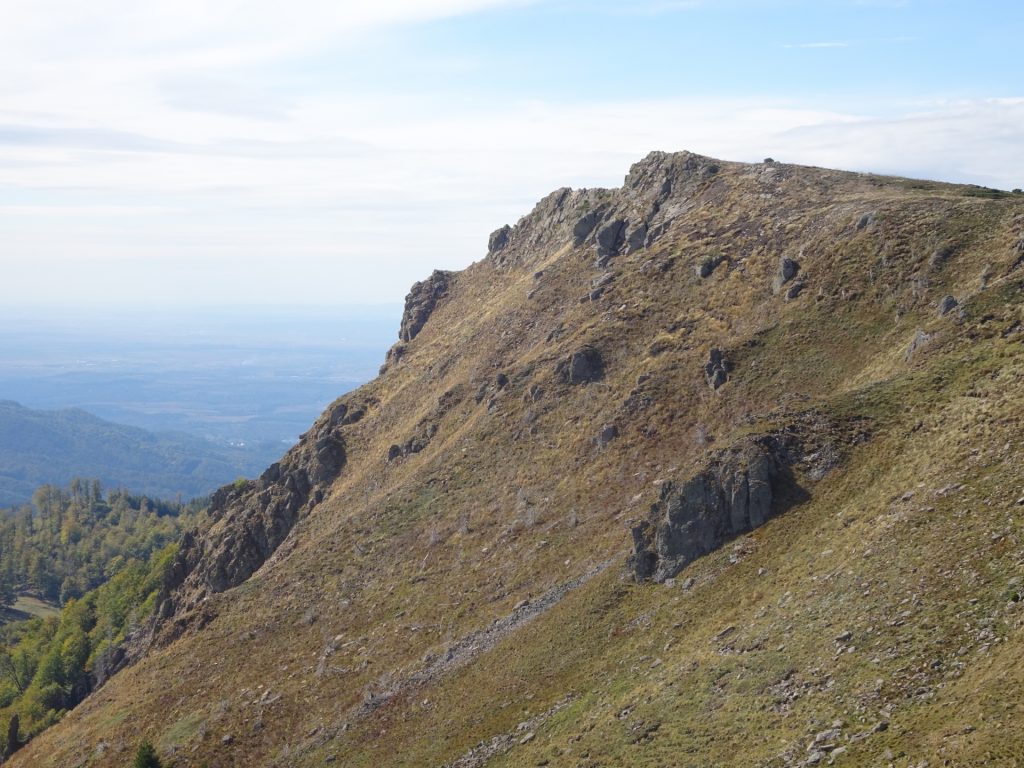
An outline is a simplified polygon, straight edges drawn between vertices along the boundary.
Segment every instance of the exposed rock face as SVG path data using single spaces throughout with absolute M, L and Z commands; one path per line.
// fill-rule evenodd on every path
M 629 560 L 629 567 L 636 581 L 651 579 L 660 583 L 673 577 L 693 560 L 718 548 L 728 539 L 755 529 L 800 496 L 789 467 L 795 460 L 794 453 L 781 438 L 765 437 L 751 441 L 734 451 L 721 456 L 706 470 L 678 486 L 672 483 L 663 484 L 660 500 L 652 507 L 650 520 L 641 521 L 632 527 L 634 551 Z
M 958 305 L 957 300 L 952 295 L 947 295 L 941 299 L 938 305 L 938 316 L 945 316 L 954 310 Z
M 573 227 L 572 233 L 574 247 L 578 247 L 583 244 L 592 233 L 600 220 L 602 212 L 599 208 L 588 212 L 579 219 Z
M 716 165 L 708 158 L 686 152 L 674 153 L 654 152 L 632 167 L 623 188 L 613 195 L 610 191 L 599 189 L 560 189 L 545 198 L 509 231 L 499 230 L 490 237 L 488 261 L 501 268 L 527 265 L 568 245 L 596 254 L 596 266 L 603 268 L 616 256 L 648 248 L 662 236 L 674 220 L 691 209 L 698 192 L 716 182 Z
M 488 245 L 488 255 L 491 256 L 503 250 L 508 244 L 510 234 L 512 230 L 509 225 L 505 225 L 495 231 L 490 235 Z
M 918 351 L 925 347 L 932 338 L 931 335 L 920 329 L 918 329 L 906 350 L 904 358 L 907 363 L 911 362 Z
M 722 386 L 728 379 L 728 374 L 732 369 L 732 365 L 721 350 L 717 349 L 712 349 L 709 354 L 709 360 L 705 365 L 704 369 L 706 378 L 710 387 L 716 390 Z
M 420 332 L 435 309 L 439 300 L 447 295 L 453 278 L 453 273 L 439 270 L 435 270 L 430 277 L 423 281 L 415 283 L 406 298 L 405 307 L 400 329 L 400 339 L 404 342 L 412 341 Z
M 625 240 L 625 234 L 627 222 L 618 218 L 602 226 L 598 231 L 596 237 L 596 246 L 597 262 L 599 266 L 605 266 L 610 258 L 618 254 Z
M 559 363 L 556 369 L 556 374 L 564 383 L 574 385 L 587 383 L 600 380 L 604 374 L 604 363 L 600 352 L 593 346 L 584 346 Z
M 800 269 L 800 264 L 795 260 L 788 258 L 781 258 L 778 271 L 773 281 L 773 292 L 777 293 L 781 291 L 782 287 L 796 276 Z
M 186 533 L 164 583 L 144 643 L 173 639 L 193 619 L 189 615 L 208 595 L 225 591 L 242 583 L 258 570 L 287 537 L 296 523 L 321 501 L 346 464 L 344 427 L 360 420 L 365 414 L 367 405 L 353 405 L 339 401 L 332 405 L 281 461 L 272 465 L 255 481 L 246 481 L 223 487 L 213 495 L 208 512 L 214 523 L 201 536 L 196 530 Z
M 715 270 L 725 259 L 720 255 L 716 255 L 706 257 L 697 264 L 695 268 L 696 275 L 700 278 L 705 279 L 711 276 Z

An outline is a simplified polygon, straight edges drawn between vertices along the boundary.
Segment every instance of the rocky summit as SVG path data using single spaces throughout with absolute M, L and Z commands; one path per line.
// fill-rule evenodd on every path
M 399 336 L 377 379 L 334 402 L 295 447 L 258 479 L 216 493 L 206 527 L 185 536 L 157 599 L 126 643 L 124 667 L 63 720 L 12 756 L 13 766 L 125 766 L 142 738 L 151 741 L 167 766 L 613 766 L 1014 765 L 1024 763 L 1024 505 L 1024 196 L 977 187 L 793 166 L 778 162 L 734 163 L 684 153 L 654 153 L 632 167 L 621 189 L 557 190 L 521 220 L 490 235 L 487 256 L 462 272 L 436 272 L 410 292 Z

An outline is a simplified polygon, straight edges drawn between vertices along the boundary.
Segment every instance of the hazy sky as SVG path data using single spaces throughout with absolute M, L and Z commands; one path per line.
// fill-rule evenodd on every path
M 654 149 L 686 149 L 727 159 L 787 161 L 978 183 L 1005 188 L 1024 186 L 1024 58 L 1019 54 L 1024 5 L 1016 0 L 634 0 L 275 0 L 4 0 L 0 28 L 0 301 L 7 305 L 85 304 L 158 305 L 394 302 L 433 268 L 459 268 L 484 255 L 487 233 L 527 212 L 536 200 L 557 186 L 618 186 L 631 163 Z

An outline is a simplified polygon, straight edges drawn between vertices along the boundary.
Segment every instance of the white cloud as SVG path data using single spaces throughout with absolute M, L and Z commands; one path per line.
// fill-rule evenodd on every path
M 270 64 L 316 45 L 358 45 L 378 27 L 513 4 L 505 0 L 438 0 L 243 2 L 95 0 L 89 3 L 8 0 L 0 33 L 0 228 L 0 301 L 49 300 L 244 303 L 258 301 L 335 303 L 345 301 L 400 299 L 410 283 L 436 267 L 460 267 L 483 255 L 487 232 L 524 214 L 540 196 L 559 186 L 618 185 L 630 164 L 653 149 L 689 149 L 727 159 L 758 160 L 767 155 L 791 162 L 930 176 L 1011 188 L 1024 184 L 1024 99 L 917 104 L 875 114 L 861 110 L 834 111 L 777 99 L 705 99 L 619 100 L 585 103 L 466 103 L 439 93 L 364 93 L 335 87 L 313 92 L 295 87 Z

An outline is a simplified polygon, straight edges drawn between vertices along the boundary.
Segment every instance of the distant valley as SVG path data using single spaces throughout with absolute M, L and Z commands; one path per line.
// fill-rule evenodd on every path
M 105 485 L 168 498 L 203 495 L 239 477 L 254 477 L 284 453 L 332 399 L 374 377 L 393 335 L 398 308 L 376 307 L 344 310 L 279 310 L 272 312 L 234 308 L 196 311 L 180 317 L 142 310 L 111 312 L 54 311 L 43 316 L 10 310 L 0 322 L 0 507 L 25 503 L 40 484 L 65 484 L 75 476 L 100 478 Z
M 189 498 L 207 494 L 238 477 L 258 474 L 281 451 L 277 445 L 260 444 L 247 449 L 223 446 L 183 433 L 156 433 L 103 420 L 80 409 L 49 411 L 30 410 L 13 401 L 0 401 L 0 506 L 13 506 L 29 502 L 36 487 L 46 484 L 64 485 L 75 477 L 97 477 L 108 487 L 123 487 L 152 496 Z

